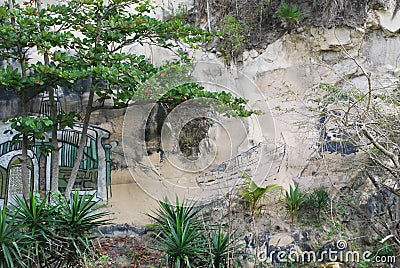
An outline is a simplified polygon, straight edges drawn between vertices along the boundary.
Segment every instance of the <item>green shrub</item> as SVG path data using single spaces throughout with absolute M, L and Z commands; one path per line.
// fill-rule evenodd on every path
M 82 256 L 94 253 L 93 250 L 94 246 L 93 241 L 95 237 L 92 231 L 99 227 L 110 223 L 110 221 L 104 218 L 110 213 L 103 210 L 104 205 L 99 205 L 98 201 L 94 201 L 95 194 L 90 195 L 88 194 L 81 195 L 77 192 L 75 192 L 68 201 L 62 194 L 56 203 L 58 210 L 56 215 L 58 216 L 54 221 L 56 233 L 58 237 L 54 237 L 62 244 L 62 259 L 59 260 L 58 264 L 69 265 L 75 265 Z
M 246 37 L 247 29 L 247 25 L 238 19 L 232 16 L 228 15 L 222 20 L 221 27 L 221 40 L 219 46 L 220 51 L 223 55 L 228 65 L 233 61 L 235 61 L 244 51 L 247 45 L 247 35 Z
M 0 253 L 0 267 L 2 268 L 20 266 L 24 266 L 24 256 L 27 256 L 28 254 L 29 243 L 33 240 L 20 231 L 24 226 L 16 221 L 16 213 L 7 213 L 7 209 L 5 206 L 0 213 L 0 246 L 1 244 Z
M 212 267 L 218 268 L 227 267 L 227 263 L 228 259 L 233 260 L 235 259 L 235 255 L 237 255 L 240 248 L 240 244 L 236 244 L 235 236 L 231 233 L 230 235 L 222 229 L 223 228 L 219 225 L 217 230 L 211 231 L 210 238 L 211 250 L 210 248 L 211 256 L 211 261 Z
M 289 4 L 285 2 L 283 2 L 276 12 L 280 18 L 283 22 L 289 25 L 297 24 L 301 18 L 305 17 L 305 13 L 303 13 L 299 11 L 297 6 L 293 5 L 294 6 L 289 6 Z
M 306 195 L 306 199 L 305 203 L 309 209 L 310 209 L 314 212 L 318 219 L 319 221 L 321 212 L 325 210 L 329 204 L 330 200 L 329 195 L 324 188 L 318 187 L 320 188 L 315 188 L 312 192 Z
M 213 267 L 218 268 L 227 267 L 228 263 L 234 264 L 234 268 L 238 262 L 237 256 L 239 256 L 241 244 L 236 241 L 234 229 L 226 232 L 220 224 L 217 228 L 200 214 L 201 208 L 195 207 L 195 203 L 180 202 L 177 197 L 174 205 L 169 200 L 159 201 L 159 207 L 154 213 L 154 215 L 148 215 L 156 222 L 152 225 L 154 228 L 154 239 L 158 249 L 165 254 L 166 267 L 180 268 L 181 267 Z M 211 229 L 206 229 L 206 226 L 211 226 Z
M 29 266 L 42 266 L 40 265 L 50 266 L 52 262 L 57 256 L 56 252 L 53 252 L 53 247 L 49 247 L 54 239 L 55 235 L 54 221 L 57 217 L 56 211 L 57 205 L 50 205 L 47 201 L 47 196 L 43 199 L 31 192 L 29 200 L 26 200 L 20 197 L 16 197 L 17 204 L 10 207 L 15 211 L 15 221 L 24 226 L 23 230 L 25 235 L 31 238 L 32 241 L 29 246 L 29 249 L 25 255 L 25 263 Z

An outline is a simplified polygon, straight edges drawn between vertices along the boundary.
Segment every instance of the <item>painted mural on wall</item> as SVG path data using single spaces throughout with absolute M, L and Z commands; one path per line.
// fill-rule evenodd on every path
M 96 192 L 96 199 L 107 200 L 111 192 L 111 180 L 110 153 L 111 145 L 104 142 L 111 134 L 106 130 L 94 126 L 90 126 L 88 130 L 88 137 L 84 151 L 84 155 L 80 165 L 74 189 L 79 191 L 92 193 Z M 15 202 L 15 196 L 22 196 L 22 175 L 20 161 L 22 143 L 11 141 L 16 132 L 4 134 L 6 130 L 10 129 L 10 124 L 2 124 L 0 127 L 0 207 Z M 28 152 L 30 159 L 28 165 L 30 172 L 30 188 L 41 193 L 47 193 L 50 189 L 51 181 L 56 178 L 51 177 L 51 153 L 46 154 L 40 151 L 43 145 L 51 145 L 51 133 L 47 133 L 45 140 L 35 143 Z M 59 158 L 59 177 L 57 178 L 59 183 L 59 190 L 63 192 L 65 189 L 76 158 L 79 142 L 81 138 L 82 128 L 81 124 L 75 124 L 73 128 L 67 128 L 59 130 L 57 134 L 58 138 L 60 151 Z M 47 100 L 47 96 L 43 94 L 40 109 L 42 114 L 47 114 L 49 110 Z M 61 107 L 59 100 L 57 101 L 60 111 Z

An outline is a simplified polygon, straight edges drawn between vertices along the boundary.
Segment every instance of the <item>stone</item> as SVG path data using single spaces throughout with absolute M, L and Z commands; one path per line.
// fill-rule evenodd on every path
M 253 50 L 250 50 L 249 55 L 251 58 L 256 58 L 259 54 L 255 49 L 251 49 Z
M 326 46 L 326 50 L 329 50 L 333 45 L 333 47 L 338 46 L 343 46 L 351 44 L 351 40 L 350 35 L 351 34 L 350 29 L 344 28 L 333 28 L 325 31 L 324 36 L 324 37 L 326 41 Z
M 393 10 L 389 9 L 390 10 L 377 10 L 376 12 L 379 22 L 380 26 L 385 30 L 391 33 L 397 33 L 400 29 L 400 15 L 399 11 L 394 18 L 392 18 L 393 14 Z
M 244 62 L 245 61 L 249 58 L 249 55 L 250 57 L 249 51 L 244 51 L 243 54 L 242 58 Z
M 276 233 L 272 235 L 271 236 L 270 243 L 269 243 L 270 245 L 281 246 L 289 245 L 295 242 L 294 241 L 293 237 L 289 234 L 281 233 Z

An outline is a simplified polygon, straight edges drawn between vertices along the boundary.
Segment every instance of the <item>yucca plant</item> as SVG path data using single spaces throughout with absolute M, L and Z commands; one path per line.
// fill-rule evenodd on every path
M 237 242 L 233 234 L 228 235 L 228 233 L 224 231 L 221 226 L 218 226 L 218 230 L 211 231 L 210 236 L 210 247 L 211 257 L 210 266 L 214 268 L 220 268 L 227 267 L 227 262 L 228 258 L 233 259 L 240 249 L 240 244 L 235 243 Z
M 54 240 L 55 235 L 54 224 L 56 206 L 51 206 L 47 201 L 47 196 L 43 199 L 31 192 L 30 193 L 30 198 L 26 200 L 20 197 L 16 197 L 16 205 L 12 205 L 11 208 L 15 213 L 15 221 L 25 227 L 22 229 L 26 235 L 32 238 L 32 243 L 30 243 L 30 247 L 29 254 L 25 256 L 28 260 L 29 266 L 39 266 L 43 265 L 48 266 L 51 264 L 52 249 L 51 244 Z
M 28 246 L 32 239 L 19 230 L 24 229 L 24 226 L 16 221 L 16 213 L 7 213 L 7 209 L 5 206 L 0 213 L 0 246 L 1 244 L 0 252 L 0 268 L 24 267 L 28 267 L 25 256 L 29 255 L 29 250 Z
M 153 213 L 156 215 L 148 215 L 156 221 L 154 225 L 156 234 L 156 242 L 159 250 L 165 253 L 166 262 L 166 266 L 175 268 L 186 267 L 196 267 L 196 261 L 199 262 L 203 258 L 206 251 L 206 244 L 199 213 L 200 209 L 196 208 L 194 203 L 188 203 L 183 200 L 181 204 L 177 196 L 175 205 L 171 204 L 169 200 L 159 201 L 159 208 Z
M 98 205 L 98 201 L 94 201 L 95 194 L 91 195 L 86 194 L 81 196 L 76 192 L 69 201 L 62 195 L 53 196 L 51 204 L 48 200 L 48 195 L 42 200 L 38 194 L 30 193 L 29 199 L 17 198 L 16 205 L 11 205 L 9 211 L 3 209 L 0 215 L 0 240 L 1 244 L 0 253 L 0 268 L 5 267 L 71 267 L 78 263 L 82 256 L 93 253 L 94 248 L 92 242 L 94 237 L 92 230 L 97 228 L 110 222 L 103 218 L 110 213 L 101 210 L 103 206 Z
M 71 197 L 69 201 L 64 197 L 60 195 L 56 202 L 58 210 L 57 213 L 57 218 L 55 219 L 56 229 L 61 247 L 59 249 L 60 256 L 59 258 L 58 265 L 63 266 L 74 266 L 81 257 L 85 254 L 92 254 L 94 247 L 92 242 L 94 238 L 93 231 L 99 227 L 110 223 L 110 220 L 106 219 L 106 217 L 111 214 L 103 209 L 106 207 L 103 205 L 99 205 L 98 201 L 94 201 L 95 194 L 85 194 L 81 195 L 76 191 Z
M 247 173 L 243 173 L 242 176 L 247 179 L 246 183 L 243 187 L 239 192 L 240 196 L 244 198 L 247 202 L 249 206 L 251 213 L 253 216 L 257 216 L 261 214 L 261 209 L 263 206 L 261 203 L 264 198 L 268 192 L 275 190 L 281 190 L 282 188 L 281 186 L 275 185 L 269 185 L 265 187 L 259 187 Z
M 302 204 L 306 201 L 305 194 L 301 193 L 298 187 L 298 185 L 293 189 L 292 185 L 290 185 L 290 190 L 285 192 L 285 201 L 286 207 L 290 215 L 291 221 L 293 224 L 294 220 L 294 216 L 296 215 L 300 208 Z

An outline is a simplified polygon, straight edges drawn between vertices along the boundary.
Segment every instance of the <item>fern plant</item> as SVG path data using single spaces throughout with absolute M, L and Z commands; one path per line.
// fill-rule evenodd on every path
M 285 196 L 285 204 L 290 216 L 291 222 L 292 224 L 294 221 L 294 216 L 296 215 L 300 208 L 302 204 L 306 201 L 305 194 L 301 193 L 297 184 L 294 190 L 291 184 L 290 187 L 289 191 L 290 192 L 286 191 Z

